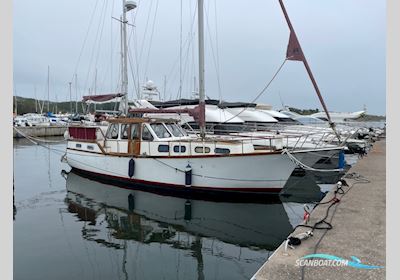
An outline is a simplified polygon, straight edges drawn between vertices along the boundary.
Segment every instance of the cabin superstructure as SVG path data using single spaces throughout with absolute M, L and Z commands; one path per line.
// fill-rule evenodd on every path
M 104 133 L 97 127 L 69 126 L 69 134 L 68 149 L 107 155 L 126 156 L 130 157 L 135 156 L 145 157 L 150 156 L 168 157 L 173 156 L 210 156 L 244 154 L 260 152 L 255 150 L 253 144 L 247 139 L 233 139 L 229 137 L 215 137 L 205 140 L 194 135 L 190 135 L 178 125 L 176 120 L 172 119 L 148 118 L 117 118 L 109 120 L 108 130 Z M 262 152 L 272 152 L 279 151 L 282 147 L 278 139 L 271 139 L 271 144 Z

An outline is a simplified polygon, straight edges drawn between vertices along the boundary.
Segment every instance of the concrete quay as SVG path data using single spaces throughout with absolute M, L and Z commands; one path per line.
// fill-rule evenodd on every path
M 355 172 L 367 178 L 371 182 L 367 183 L 354 179 L 345 179 L 351 188 L 343 186 L 343 190 L 348 191 L 344 196 L 337 194 L 340 202 L 331 207 L 327 220 L 334 227 L 330 230 L 314 230 L 314 235 L 308 239 L 302 240 L 301 244 L 293 249 L 289 248 L 285 251 L 284 241 L 280 246 L 263 266 L 257 271 L 251 280 L 317 279 L 350 279 L 354 280 L 363 279 L 385 279 L 386 249 L 386 139 L 374 143 L 372 150 L 364 158 L 360 160 L 349 170 L 347 174 Z M 360 260 L 362 264 L 376 266 L 383 266 L 383 268 L 373 269 L 363 269 L 346 266 L 337 267 L 331 266 L 296 266 L 296 261 L 304 256 L 316 253 L 333 255 L 354 262 L 351 257 L 354 256 Z M 312 225 L 324 217 L 330 203 L 317 206 L 311 213 L 308 225 Z M 300 226 L 290 236 L 295 236 L 310 230 Z M 333 189 L 321 202 L 327 202 L 335 196 Z
M 17 127 L 17 129 L 13 129 L 13 137 L 16 138 L 24 138 L 24 136 L 20 133 L 17 131 L 21 131 L 23 134 L 34 137 L 44 137 L 59 136 L 63 136 L 66 130 L 67 130 L 67 126 L 49 126 L 47 127 L 35 126 L 33 127 Z

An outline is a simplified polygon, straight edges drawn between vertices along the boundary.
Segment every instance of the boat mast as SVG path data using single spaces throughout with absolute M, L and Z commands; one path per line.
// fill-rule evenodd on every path
M 123 107 L 123 113 L 128 116 L 128 69 L 127 65 L 128 57 L 127 59 L 128 53 L 127 34 L 126 30 L 126 26 L 128 22 L 126 18 L 126 13 L 131 10 L 135 9 L 137 7 L 136 2 L 123 0 L 123 4 L 122 25 L 122 59 L 121 63 L 122 71 L 122 93 L 124 96 L 122 101 L 121 99 L 121 104 Z M 121 107 L 120 105 L 120 109 L 122 109 Z
M 298 40 L 292 24 L 290 20 L 285 7 L 283 3 L 283 0 L 279 0 L 280 5 L 283 12 L 289 28 L 290 32 L 289 47 L 292 40 L 293 35 L 293 43 L 295 43 L 298 50 L 295 49 L 296 53 L 293 54 L 293 58 L 289 57 L 286 59 L 293 60 L 298 60 L 302 61 L 310 78 L 318 97 L 321 104 L 327 116 L 328 121 L 330 126 L 334 132 L 340 143 L 341 139 L 335 127 L 335 123 L 331 119 L 329 112 L 325 103 L 322 96 L 318 86 L 303 52 L 300 44 Z
M 47 98 L 48 96 L 47 105 L 47 111 L 50 112 L 50 108 L 49 93 L 49 82 L 50 84 L 49 79 L 50 72 L 50 68 L 48 65 L 48 69 L 47 82 L 47 96 L 48 94 Z
M 198 0 L 198 30 L 199 36 L 198 34 L 199 52 L 199 110 L 199 118 L 200 136 L 204 139 L 206 131 L 205 124 L 205 87 L 204 72 L 205 74 L 204 65 L 204 25 L 203 0 Z
M 127 22 L 126 17 L 127 8 L 126 4 L 126 0 L 123 0 L 123 6 L 124 4 L 123 11 L 123 41 L 124 45 L 123 46 L 124 50 L 123 54 L 124 58 L 124 62 L 123 66 L 124 72 L 122 87 L 123 94 L 125 95 L 124 101 L 125 101 L 124 107 L 125 111 L 125 115 L 127 115 L 128 111 L 128 85 L 127 66 L 127 52 L 128 46 L 127 48 L 126 25 Z
M 72 95 L 71 91 L 72 93 L 71 88 L 72 82 L 69 82 L 69 90 L 70 104 L 70 114 L 74 113 L 72 111 Z
M 75 105 L 75 113 L 78 114 L 78 90 L 77 77 L 77 73 L 75 73 L 75 92 L 76 96 Z
M 37 106 L 38 102 L 36 92 L 36 86 L 34 86 L 34 90 L 35 102 L 35 113 L 38 113 L 38 109 Z

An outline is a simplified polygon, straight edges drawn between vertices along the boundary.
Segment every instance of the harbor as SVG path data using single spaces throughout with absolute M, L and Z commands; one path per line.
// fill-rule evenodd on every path
M 251 279 L 255 280 L 272 279 L 385 279 L 386 247 L 386 224 L 385 220 L 386 202 L 386 142 L 384 139 L 375 143 L 374 147 L 370 153 L 348 171 L 352 176 L 344 177 L 348 185 L 343 187 L 345 194 L 337 194 L 338 201 L 325 218 L 330 203 L 317 206 L 311 213 L 307 224 L 312 225 L 324 218 L 332 225 L 332 229 L 326 230 L 313 230 L 313 236 L 301 241 L 300 245 L 288 248 L 285 240 L 268 260 Z M 329 254 L 351 260 L 351 256 L 357 256 L 363 264 L 369 264 L 382 267 L 372 270 L 347 267 L 296 266 L 296 261 L 307 255 L 320 253 Z M 320 203 L 327 203 L 333 199 L 335 187 Z M 299 227 L 289 236 L 296 236 L 307 231 L 307 228 Z
M 120 188 L 88 179 L 72 172 L 68 165 L 60 161 L 66 145 L 57 138 L 49 138 L 49 144 L 37 145 L 26 139 L 14 139 L 15 179 L 14 245 L 14 279 L 68 279 L 72 277 L 83 279 L 151 279 L 249 279 L 289 234 L 297 223 L 301 222 L 302 204 L 295 200 L 312 202 L 320 196 L 320 188 L 308 178 L 295 179 L 297 194 L 279 201 L 266 199 L 262 202 L 217 202 L 161 195 L 135 190 Z M 304 191 L 303 185 L 309 186 Z
M 373 88 L 366 73 L 356 83 L 358 72 L 379 68 L 359 67 L 340 77 L 350 64 L 323 77 L 322 72 L 336 70 L 327 62 L 321 64 L 303 51 L 303 47 L 329 31 L 305 36 L 307 27 L 298 22 L 299 10 L 282 0 L 260 3 L 269 13 L 257 17 L 258 8 L 249 20 L 259 19 L 268 20 L 269 24 L 249 23 L 258 33 L 252 40 L 242 40 L 251 33 L 241 31 L 242 43 L 223 44 L 220 67 L 219 37 L 227 39 L 237 19 L 228 24 L 224 23 L 225 33 L 219 33 L 217 1 L 200 0 L 176 3 L 122 0 L 116 3 L 97 1 L 77 16 L 89 20 L 86 33 L 80 25 L 77 35 L 58 28 L 59 33 L 83 37 L 75 65 L 67 52 L 80 47 L 73 38 L 63 56 L 53 56 L 52 61 L 65 61 L 57 67 L 47 65 L 46 86 L 30 86 L 33 92 L 27 95 L 27 80 L 17 82 L 14 88 L 13 139 L 14 279 L 220 279 L 377 279 L 385 277 L 386 143 L 386 113 L 381 99 L 372 99 L 385 87 Z M 259 35 L 267 33 L 277 37 L 272 41 Z M 64 3 L 64 12 L 77 4 Z M 326 46 L 314 44 L 315 49 L 326 50 Z M 54 20 L 62 23 L 62 14 Z M 66 72 L 60 77 L 60 65 Z
M 163 196 L 138 190 L 129 190 L 98 182 L 76 173 L 60 160 L 66 148 L 62 137 L 41 138 L 49 142 L 38 145 L 26 138 L 14 139 L 15 177 L 14 247 L 14 266 L 25 268 L 14 271 L 17 279 L 42 279 L 46 277 L 62 279 L 70 274 L 65 262 L 79 269 L 75 273 L 76 277 L 87 279 L 94 276 L 99 279 L 108 279 L 116 276 L 128 278 L 138 278 L 236 279 L 301 279 L 301 269 L 295 266 L 295 260 L 313 251 L 324 230 L 314 230 L 313 236 L 303 241 L 301 245 L 284 249 L 287 238 L 309 230 L 297 226 L 303 224 L 304 204 L 313 207 L 320 198 L 323 190 L 330 190 L 320 203 L 330 202 L 337 184 L 316 184 L 313 176 L 293 174 L 279 200 L 265 198 L 257 202 L 247 201 L 217 202 L 173 196 Z M 365 264 L 384 266 L 385 240 L 384 221 L 385 177 L 385 138 L 374 142 L 372 149 L 342 176 L 351 188 L 342 186 L 347 195 L 337 194 L 340 201 L 330 213 L 336 212 L 334 218 L 327 217 L 333 228 L 326 233 L 317 251 L 342 257 L 346 259 L 356 255 Z M 349 275 L 357 279 L 364 279 L 372 276 L 379 278 L 384 274 L 384 269 L 363 271 L 350 268 L 304 267 L 304 279 L 319 279 L 322 274 L 328 279 L 334 274 L 343 273 L 343 279 Z M 307 225 L 312 225 L 323 217 L 329 204 L 321 204 L 312 211 Z M 155 259 L 167 265 L 155 269 L 152 265 Z M 370 183 L 359 181 L 365 177 Z M 50 246 L 52 250 L 39 249 Z M 353 178 L 345 178 L 351 174 Z M 142 268 L 137 267 L 139 261 Z

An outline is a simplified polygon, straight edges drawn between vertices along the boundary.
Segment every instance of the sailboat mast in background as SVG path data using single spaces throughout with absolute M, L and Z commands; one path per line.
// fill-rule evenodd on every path
M 50 78 L 49 79 L 50 72 L 50 66 L 48 66 L 47 84 L 47 112 L 50 112 L 50 107 L 49 94 L 50 96 L 49 92 L 49 88 L 50 80 L 49 82 Z

